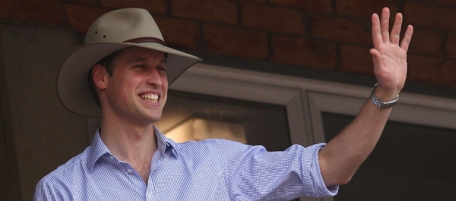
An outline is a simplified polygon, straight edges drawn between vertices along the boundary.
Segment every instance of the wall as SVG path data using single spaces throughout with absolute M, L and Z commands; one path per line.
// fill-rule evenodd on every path
M 1 82 L 6 82 L 6 88 L 2 88 L 2 116 L 3 127 L 6 147 L 6 161 L 1 161 L 0 163 L 7 165 L 7 177 L 2 182 L 2 189 L 9 189 L 3 197 L 8 197 L 12 200 L 19 200 L 19 196 L 24 200 L 31 200 L 36 182 L 51 170 L 83 150 L 88 143 L 86 119 L 68 112 L 60 103 L 57 97 L 55 83 L 59 67 L 65 57 L 75 48 L 74 35 L 66 30 L 46 27 L 19 26 L 4 26 L 0 27 L 1 38 L 0 42 L 3 59 L 2 68 L 4 72 Z
M 95 19 L 107 11 L 124 7 L 140 7 L 148 9 L 156 19 L 168 45 L 204 58 L 207 63 L 267 72 L 358 84 L 371 84 L 375 81 L 372 75 L 371 58 L 368 52 L 371 47 L 370 30 L 370 17 L 373 12 L 379 13 L 384 6 L 390 7 L 393 13 L 400 12 L 404 13 L 405 23 L 414 25 L 415 31 L 409 51 L 409 72 L 406 90 L 424 94 L 455 98 L 456 56 L 456 24 L 447 19 L 456 19 L 456 2 L 449 0 L 349 0 L 342 1 L 330 0 L 190 0 L 46 0 L 36 1 L 0 0 L 0 62 L 2 129 L 0 144 L 0 164 L 4 164 L 0 170 L 0 189 L 21 189 L 9 191 L 0 191 L 0 197 L 9 197 L 13 200 L 30 200 L 37 180 L 84 149 L 90 141 L 85 134 L 87 126 L 84 118 L 70 113 L 61 106 L 55 92 L 55 78 L 61 63 L 78 44 L 82 44 L 84 33 Z
M 455 63 L 456 53 L 456 24 L 447 21 L 456 17 L 456 2 L 448 0 L 370 0 L 366 1 L 358 0 L 342 1 L 322 0 L 318 1 L 280 0 L 249 0 L 245 1 L 233 0 L 133 0 L 129 1 L 109 0 L 58 0 L 24 1 L 2 0 L 0 4 L 0 18 L 9 21 L 25 22 L 34 24 L 43 23 L 67 28 L 82 35 L 96 18 L 107 11 L 123 7 L 142 7 L 147 9 L 155 16 L 168 44 L 181 49 L 186 49 L 202 54 L 213 54 L 290 65 L 303 68 L 312 68 L 345 73 L 371 75 L 371 62 L 368 51 L 371 46 L 370 33 L 370 17 L 373 12 L 380 13 L 382 7 L 390 7 L 392 13 L 403 12 L 405 20 L 404 24 L 412 24 L 416 28 L 410 49 L 409 60 L 410 64 L 409 81 L 441 86 L 455 87 L 456 83 L 451 80 L 456 74 Z

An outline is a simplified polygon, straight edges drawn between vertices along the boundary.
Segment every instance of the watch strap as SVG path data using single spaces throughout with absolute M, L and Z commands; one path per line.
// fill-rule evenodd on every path
M 399 95 L 395 96 L 397 97 L 393 99 L 388 101 L 382 101 L 377 98 L 374 93 L 375 93 L 375 90 L 378 84 L 379 83 L 375 84 L 372 90 L 370 98 L 373 104 L 378 107 L 381 108 L 389 108 L 395 105 L 397 102 L 399 98 Z

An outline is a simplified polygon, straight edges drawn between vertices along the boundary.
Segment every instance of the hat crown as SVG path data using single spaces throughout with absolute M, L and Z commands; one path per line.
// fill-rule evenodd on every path
M 131 40 L 141 38 L 154 38 L 164 42 L 162 35 L 155 21 L 151 15 L 147 10 L 139 8 L 128 8 L 124 9 L 121 9 L 109 12 L 101 16 L 91 25 L 86 34 L 84 45 L 100 43 L 120 43 Z

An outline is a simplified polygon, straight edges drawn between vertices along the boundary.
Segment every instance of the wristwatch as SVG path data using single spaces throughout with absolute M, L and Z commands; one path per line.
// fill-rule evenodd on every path
M 376 97 L 375 96 L 375 90 L 378 84 L 379 83 L 375 84 L 372 90 L 370 98 L 371 98 L 372 103 L 376 106 L 380 108 L 389 108 L 395 105 L 397 102 L 399 98 L 399 93 L 394 99 L 387 101 L 384 102 L 380 100 Z

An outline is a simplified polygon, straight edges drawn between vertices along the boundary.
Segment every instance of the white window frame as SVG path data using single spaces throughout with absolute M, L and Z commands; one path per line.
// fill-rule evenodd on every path
M 307 146 L 319 142 L 325 142 L 321 112 L 328 112 L 351 115 L 356 115 L 359 110 L 370 94 L 371 88 L 367 87 L 294 77 L 246 70 L 236 69 L 201 63 L 192 67 L 171 85 L 169 89 L 216 96 L 281 105 L 286 107 L 292 144 L 298 143 Z M 456 129 L 454 121 L 456 117 L 456 100 L 402 92 L 400 96 L 400 101 L 395 107 L 391 115 L 390 120 L 444 128 Z M 314 201 L 318 200 L 333 201 L 333 197 L 325 198 L 304 198 L 300 201 Z

